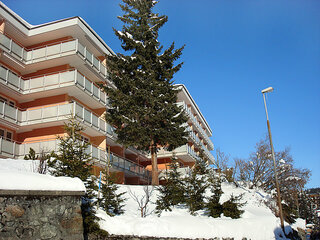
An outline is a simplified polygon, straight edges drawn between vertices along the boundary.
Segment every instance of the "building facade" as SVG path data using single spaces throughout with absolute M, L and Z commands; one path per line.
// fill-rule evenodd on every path
M 91 154 L 95 162 L 95 175 L 106 166 L 108 155 L 112 166 L 112 171 L 116 172 L 119 183 L 134 184 L 146 184 L 150 179 L 150 173 L 147 168 L 151 160 L 145 155 L 132 148 L 125 148 L 116 142 L 117 137 L 112 126 L 105 121 L 104 116 L 108 101 L 106 94 L 98 88 L 98 84 L 111 84 L 106 67 L 106 56 L 113 53 L 112 49 L 96 34 L 84 20 L 79 17 L 74 17 L 35 26 L 29 24 L 0 1 L 0 157 L 17 158 L 23 158 L 32 147 L 36 152 L 57 150 L 57 136 L 65 136 L 63 125 L 72 115 L 86 128 L 82 133 L 83 140 L 90 143 L 88 150 Z M 189 117 L 190 141 L 187 145 L 175 150 L 176 154 L 184 166 L 191 166 L 198 154 L 199 149 L 203 149 L 208 158 L 214 161 L 210 151 L 214 147 L 209 137 L 213 133 L 187 90 L 183 85 L 178 85 L 182 90 L 179 94 L 179 100 Z M 168 161 L 168 152 L 159 151 L 159 165 L 162 169 Z

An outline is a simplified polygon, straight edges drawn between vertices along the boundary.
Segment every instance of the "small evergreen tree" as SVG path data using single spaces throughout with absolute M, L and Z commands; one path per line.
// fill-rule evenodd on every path
M 104 175 L 101 189 L 102 197 L 99 201 L 100 201 L 100 205 L 106 212 L 109 216 L 113 216 L 123 214 L 124 212 L 123 208 L 125 199 L 124 200 L 123 195 L 126 193 L 124 192 L 116 194 L 119 187 L 114 183 L 114 179 L 115 177 L 113 174 L 109 173 L 109 175 L 106 171 L 102 174 Z
M 50 161 L 50 165 L 54 167 L 53 175 L 58 176 L 62 176 L 77 177 L 81 179 L 84 183 L 87 190 L 87 195 L 93 196 L 93 191 L 97 190 L 97 187 L 95 183 L 95 179 L 92 174 L 93 162 L 90 154 L 88 150 L 89 143 L 82 141 L 81 136 L 81 132 L 85 129 L 72 116 L 67 123 L 65 123 L 64 129 L 68 136 L 64 137 L 58 136 L 59 144 L 58 152 L 55 156 L 54 160 Z
M 299 201 L 299 217 L 305 219 L 307 224 L 311 224 L 309 223 L 316 224 L 317 222 L 317 217 L 315 209 L 313 209 L 312 204 L 313 206 L 313 202 L 309 195 L 308 195 L 306 190 L 303 190 L 299 195 L 298 201 Z
M 29 153 L 24 156 L 24 160 L 36 160 L 40 157 L 37 155 L 36 156 L 35 150 L 32 148 L 30 148 L 29 151 Z
M 297 218 L 298 213 L 297 210 L 292 207 L 288 204 L 286 202 L 282 201 L 282 207 L 284 220 L 290 224 L 296 223 L 295 222 Z
M 83 182 L 86 188 L 86 192 L 82 199 L 82 205 L 81 205 L 83 220 L 85 234 L 96 232 L 102 232 L 97 222 L 98 218 L 95 216 L 94 201 L 93 203 L 94 193 L 97 189 L 95 182 L 95 178 L 91 175 L 93 164 L 88 148 L 89 143 L 82 141 L 80 132 L 85 129 L 76 121 L 74 117 L 71 117 L 64 127 L 67 136 L 64 137 L 58 136 L 59 144 L 58 153 L 54 154 L 54 159 L 49 161 L 49 166 L 53 168 L 52 174 L 55 176 L 66 176 L 75 178 L 76 177 L 80 178 Z
M 130 55 L 119 54 L 108 57 L 108 69 L 112 80 L 116 88 L 112 88 L 108 86 L 104 86 L 104 90 L 109 97 L 109 104 L 110 108 L 107 110 L 106 119 L 109 123 L 116 127 L 115 131 L 118 136 L 118 142 L 127 147 L 132 146 L 140 150 L 151 152 L 152 176 L 152 185 L 159 185 L 157 158 L 157 152 L 161 146 L 170 151 L 187 143 L 187 133 L 183 124 L 188 120 L 181 108 L 176 104 L 178 91 L 174 85 L 172 80 L 173 76 L 181 67 L 182 63 L 178 64 L 174 67 L 174 62 L 178 59 L 182 53 L 183 47 L 176 50 L 173 42 L 169 48 L 164 51 L 158 40 L 158 31 L 167 21 L 167 17 L 151 12 L 157 1 L 153 0 L 123 0 L 123 4 L 119 4 L 125 15 L 118 17 L 124 24 L 121 32 L 114 29 L 116 36 L 121 40 L 123 50 L 128 51 Z
M 207 175 L 208 177 L 208 166 L 206 161 L 205 161 L 202 153 L 200 153 L 200 157 L 197 159 L 195 164 L 188 177 L 185 179 L 186 183 L 186 205 L 188 206 L 189 210 L 192 215 L 197 211 L 203 209 L 205 205 L 205 202 L 204 202 L 206 190 L 208 186 Z
M 162 186 L 160 186 L 157 188 L 159 192 L 158 197 L 156 201 L 156 211 L 155 211 L 159 216 L 163 210 L 168 211 L 172 211 L 172 207 L 185 202 L 185 195 L 184 197 L 185 189 L 184 182 L 183 182 L 181 173 L 178 171 L 179 165 L 177 159 L 173 156 L 171 160 L 171 162 L 169 166 L 170 169 L 166 171 L 167 176 L 165 182 Z
M 223 192 L 221 188 L 221 178 L 217 176 L 211 176 L 210 179 L 211 185 L 211 189 L 212 195 L 208 199 L 205 207 L 208 215 L 212 217 L 216 218 L 220 217 L 223 212 L 223 208 L 221 203 L 220 205 L 220 199 Z
M 233 218 L 234 219 L 240 218 L 242 214 L 245 211 L 238 209 L 245 205 L 245 203 L 240 203 L 241 200 L 243 196 L 243 194 L 239 195 L 240 196 L 235 196 L 232 194 L 229 200 L 228 200 L 222 204 L 223 212 L 224 216 Z

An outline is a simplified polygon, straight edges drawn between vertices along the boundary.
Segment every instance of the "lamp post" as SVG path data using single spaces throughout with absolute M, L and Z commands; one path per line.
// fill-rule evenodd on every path
M 277 173 L 276 167 L 275 156 L 273 145 L 271 132 L 269 118 L 268 119 L 268 114 L 266 102 L 265 93 L 268 93 L 273 91 L 273 88 L 271 87 L 267 87 L 269 88 L 264 89 L 261 91 L 263 95 L 265 111 L 266 113 L 267 123 L 269 138 L 272 155 L 274 168 L 275 181 L 276 185 L 277 195 L 277 199 L 279 210 L 280 219 L 281 223 L 281 227 L 284 232 L 284 224 L 283 213 L 282 208 L 280 191 Z

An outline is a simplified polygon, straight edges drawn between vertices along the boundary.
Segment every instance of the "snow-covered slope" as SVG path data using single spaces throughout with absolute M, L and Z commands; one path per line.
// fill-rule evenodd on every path
M 248 203 L 243 208 L 245 211 L 240 219 L 232 219 L 227 217 L 213 218 L 205 216 L 203 212 L 199 211 L 197 216 L 190 215 L 187 209 L 182 207 L 174 208 L 172 212 L 163 212 L 159 218 L 154 212 L 157 192 L 155 189 L 151 198 L 152 202 L 148 205 L 150 214 L 145 218 L 141 218 L 137 203 L 129 194 L 130 191 L 138 196 L 144 196 L 143 186 L 134 186 L 120 185 L 119 192 L 126 192 L 125 213 L 119 216 L 110 217 L 99 208 L 98 215 L 101 219 L 100 226 L 111 234 L 128 235 L 170 237 L 197 238 L 232 237 L 235 239 L 242 239 L 243 237 L 254 240 L 262 240 L 281 239 L 278 234 L 281 232 L 279 219 L 274 216 L 269 208 L 267 208 L 263 202 L 267 200 L 269 196 L 262 191 L 245 189 L 247 188 L 237 188 L 233 184 L 223 183 L 222 188 L 224 193 L 221 198 L 221 202 L 228 200 L 231 194 L 238 195 L 243 193 L 243 201 Z M 42 175 L 35 173 L 38 166 L 38 161 L 6 159 L 0 159 L 0 189 L 12 189 L 14 188 L 32 190 L 30 189 L 43 190 L 81 190 L 83 185 L 79 179 L 65 178 L 56 178 L 46 175 Z M 305 228 L 303 219 L 299 219 L 292 227 L 296 227 Z M 287 225 L 286 230 L 291 228 Z
M 140 196 L 144 196 L 143 186 L 132 186 L 120 185 L 119 192 L 127 192 L 124 197 L 127 198 L 125 209 L 125 213 L 122 215 L 111 217 L 106 214 L 101 210 L 97 212 L 101 219 L 100 226 L 111 234 L 166 237 L 197 238 L 232 237 L 236 239 L 241 239 L 245 237 L 249 239 L 259 240 L 282 239 L 278 236 L 281 232 L 279 219 L 274 216 L 270 209 L 265 206 L 263 202 L 267 199 L 268 195 L 262 192 L 241 188 L 236 188 L 233 184 L 223 183 L 222 188 L 224 193 L 221 198 L 221 202 L 228 200 L 231 194 L 238 195 L 244 193 L 243 200 L 248 203 L 242 209 L 245 211 L 240 219 L 232 219 L 228 217 L 214 218 L 205 216 L 203 212 L 198 212 L 198 216 L 191 216 L 186 208 L 174 208 L 172 212 L 163 212 L 159 218 L 154 212 L 145 218 L 141 218 L 137 202 L 127 193 L 130 191 Z M 156 191 L 154 191 L 152 197 L 152 202 L 149 207 L 151 212 L 155 209 Z M 304 228 L 304 222 L 301 218 L 294 226 Z M 289 225 L 286 230 L 290 230 Z

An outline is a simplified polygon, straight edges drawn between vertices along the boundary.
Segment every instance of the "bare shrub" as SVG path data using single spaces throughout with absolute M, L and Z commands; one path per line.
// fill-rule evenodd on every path
M 130 190 L 128 192 L 131 197 L 135 200 L 138 205 L 138 210 L 140 211 L 141 215 L 142 219 L 143 218 L 151 214 L 153 211 L 150 212 L 148 205 L 151 201 L 151 199 L 150 199 L 153 193 L 154 189 L 154 187 L 149 187 L 151 186 L 147 185 L 143 187 L 144 193 L 142 196 L 140 196 Z

